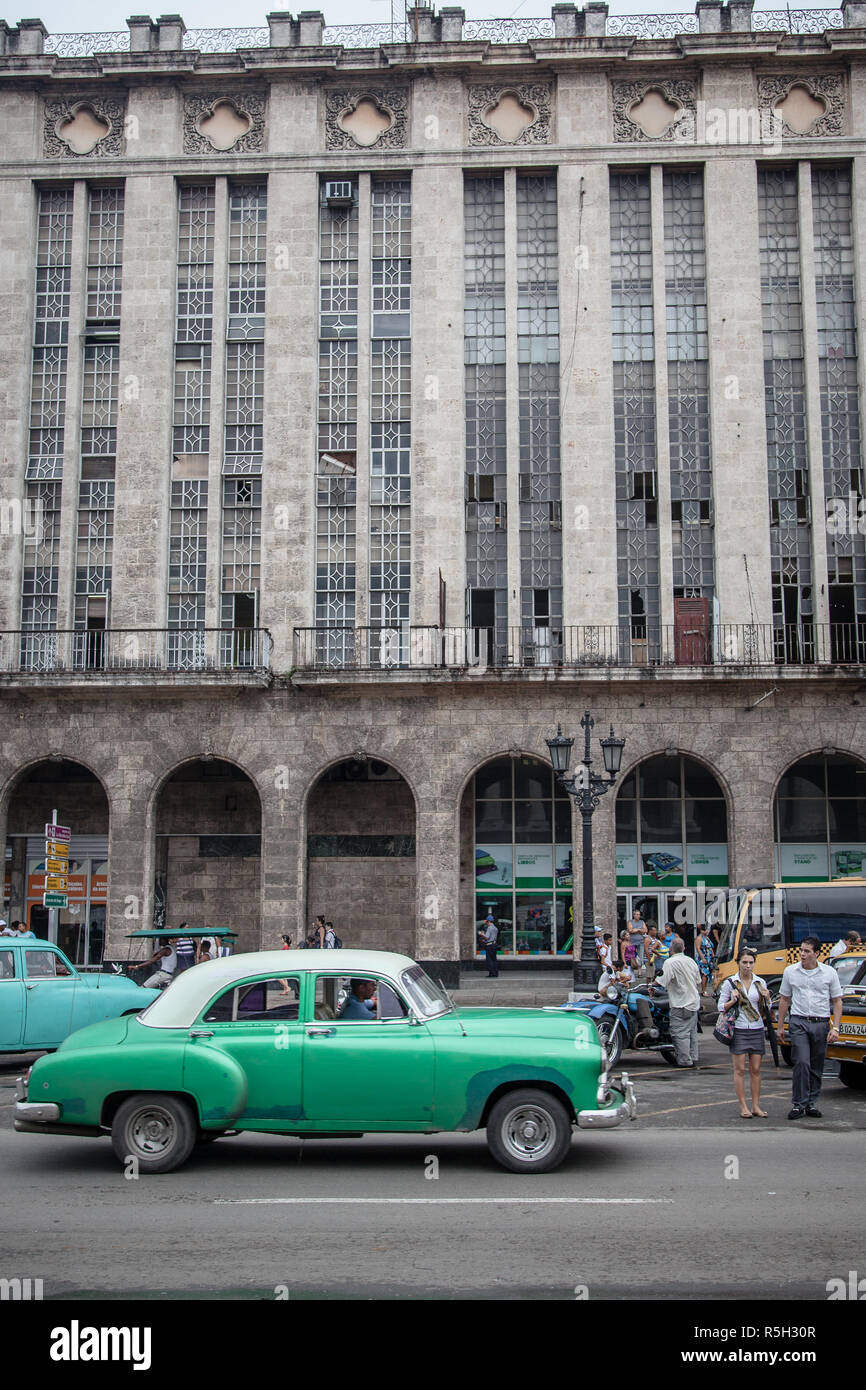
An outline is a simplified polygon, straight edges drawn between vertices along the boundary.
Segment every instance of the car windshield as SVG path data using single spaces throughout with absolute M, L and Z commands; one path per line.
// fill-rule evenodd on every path
M 842 957 L 838 959 L 834 959 L 829 962 L 836 971 L 841 984 L 845 986 L 855 983 L 861 983 L 863 978 L 864 956 Z M 860 978 L 855 980 L 859 973 Z
M 443 989 L 431 980 L 421 966 L 415 965 L 401 973 L 401 981 L 415 1009 L 425 1017 L 432 1018 L 451 1011 L 452 1005 Z

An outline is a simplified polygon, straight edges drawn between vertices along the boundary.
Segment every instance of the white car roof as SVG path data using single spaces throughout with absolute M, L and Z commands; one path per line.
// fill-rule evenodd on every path
M 207 1003 L 222 989 L 250 978 L 265 975 L 280 977 L 304 973 L 336 973 L 344 976 L 378 974 L 398 983 L 401 972 L 416 965 L 412 958 L 394 953 L 364 950 L 311 948 L 302 950 L 281 950 L 241 953 L 205 962 L 182 972 L 140 1018 L 140 1022 L 152 1027 L 171 1028 L 191 1026 Z

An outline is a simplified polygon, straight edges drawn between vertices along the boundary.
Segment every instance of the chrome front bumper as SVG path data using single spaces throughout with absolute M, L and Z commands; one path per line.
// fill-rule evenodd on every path
M 27 1079 L 23 1076 L 17 1076 L 15 1083 L 16 1104 L 15 1109 L 15 1121 L 24 1121 L 30 1123 L 56 1123 L 60 1117 L 60 1107 L 56 1104 L 40 1102 L 27 1102 Z
M 579 1128 L 594 1129 L 614 1129 L 628 1120 L 634 1120 L 637 1112 L 637 1104 L 633 1085 L 627 1073 L 623 1071 L 620 1083 L 612 1087 L 613 1091 L 620 1091 L 623 1096 L 623 1103 L 616 1107 L 609 1105 L 603 1109 L 579 1111 L 577 1115 L 577 1124 Z M 598 1090 L 607 1089 L 607 1075 Z

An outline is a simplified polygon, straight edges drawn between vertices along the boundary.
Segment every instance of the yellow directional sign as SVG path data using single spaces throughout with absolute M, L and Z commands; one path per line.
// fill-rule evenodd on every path
M 45 846 L 46 855 L 56 859 L 61 859 L 68 860 L 69 854 L 69 848 L 68 844 L 61 843 L 47 840 Z
M 68 861 L 48 857 L 45 861 L 45 867 L 48 874 L 59 875 L 66 875 L 68 870 Z
M 45 892 L 57 892 L 64 893 L 68 885 L 68 881 L 66 876 L 53 876 L 47 875 L 45 882 Z

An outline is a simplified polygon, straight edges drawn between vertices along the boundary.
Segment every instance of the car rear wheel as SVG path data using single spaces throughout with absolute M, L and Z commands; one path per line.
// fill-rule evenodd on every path
M 596 1023 L 600 1043 L 605 1047 L 611 1067 L 615 1067 L 619 1061 L 623 1050 L 622 1029 L 617 1025 L 612 1024 L 610 1019 L 602 1019 Z
M 841 1062 L 839 1072 L 839 1078 L 845 1085 L 853 1089 L 860 1090 L 866 1089 L 866 1064 L 861 1063 Z
M 159 1093 L 145 1093 L 131 1097 L 122 1103 L 115 1116 L 111 1131 L 113 1150 L 124 1165 L 132 1157 L 137 1163 L 139 1173 L 161 1173 L 173 1171 L 184 1163 L 195 1145 L 197 1129 L 189 1104 L 175 1096 Z
M 487 1124 L 487 1143 L 492 1156 L 500 1166 L 517 1173 L 543 1173 L 551 1171 L 561 1164 L 571 1144 L 572 1125 L 566 1108 L 557 1098 L 544 1091 L 528 1089 L 509 1092 L 498 1100 L 491 1109 Z

